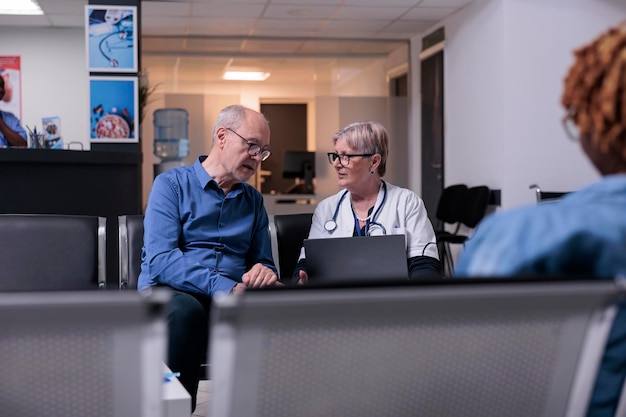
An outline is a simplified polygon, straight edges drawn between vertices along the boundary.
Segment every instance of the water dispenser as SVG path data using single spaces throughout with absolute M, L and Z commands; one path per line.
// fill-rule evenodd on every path
M 162 162 L 154 165 L 154 174 L 155 176 L 174 167 L 183 166 L 182 160 L 189 155 L 188 122 L 188 113 L 185 109 L 177 108 L 156 109 L 153 114 L 154 126 L 154 155 L 161 159 Z

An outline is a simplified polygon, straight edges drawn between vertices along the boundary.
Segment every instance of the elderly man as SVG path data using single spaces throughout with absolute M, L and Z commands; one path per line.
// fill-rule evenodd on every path
M 218 293 L 241 293 L 247 288 L 256 288 L 275 285 L 278 281 L 272 257 L 268 229 L 268 219 L 261 194 L 246 182 L 255 173 L 261 162 L 270 156 L 269 146 L 270 132 L 268 122 L 261 113 L 234 104 L 220 111 L 213 133 L 212 148 L 208 156 L 200 156 L 193 166 L 180 167 L 160 174 L 155 180 L 149 199 L 144 222 L 144 245 L 142 253 L 142 266 L 138 286 L 140 290 L 153 286 L 166 286 L 174 291 L 168 317 L 169 322 L 168 365 L 172 370 L 180 372 L 180 380 L 192 397 L 192 409 L 195 409 L 197 389 L 200 377 L 201 365 L 206 359 L 211 297 Z

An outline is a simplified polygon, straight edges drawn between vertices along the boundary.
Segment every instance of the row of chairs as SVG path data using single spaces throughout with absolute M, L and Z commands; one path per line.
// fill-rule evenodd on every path
M 30 214 L 0 214 L 0 262 L 3 266 L 5 277 L 0 285 L 2 291 L 65 289 L 64 290 L 106 289 L 106 218 L 94 216 Z M 442 260 L 450 272 L 453 267 L 450 244 L 463 244 L 467 236 L 459 233 L 461 224 L 473 229 L 486 213 L 489 197 L 489 188 L 484 186 L 468 188 L 464 185 L 453 185 L 443 191 L 437 210 L 437 218 L 440 222 L 436 230 Z M 291 275 L 295 267 L 303 240 L 308 236 L 313 213 L 270 215 L 269 232 L 273 256 L 281 279 L 288 285 L 291 281 Z M 118 216 L 119 270 L 119 289 L 136 289 L 141 265 L 141 252 L 143 244 L 143 214 Z M 446 223 L 456 226 L 453 231 L 445 230 Z
M 269 215 L 269 232 L 272 252 L 279 275 L 284 283 L 288 285 L 291 283 L 291 275 L 295 267 L 303 240 L 308 236 L 312 218 L 312 213 L 301 213 L 297 214 Z M 141 253 L 143 242 L 143 215 L 126 215 L 118 217 L 119 231 L 119 251 L 120 289 L 136 288 L 141 266 Z

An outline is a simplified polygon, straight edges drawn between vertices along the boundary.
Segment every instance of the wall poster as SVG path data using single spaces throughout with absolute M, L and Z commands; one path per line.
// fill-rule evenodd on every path
M 0 103 L 0 110 L 12 113 L 19 119 L 22 120 L 21 103 L 21 67 L 20 56 L 0 56 L 0 76 L 4 79 L 5 85 L 5 94 Z
M 91 142 L 106 143 L 125 143 L 138 142 L 138 91 L 137 78 L 117 76 L 112 77 L 90 76 L 90 99 L 91 131 L 90 138 Z
M 90 72 L 126 72 L 133 73 L 138 71 L 137 23 L 136 14 L 138 9 L 134 6 L 87 5 L 85 9 L 85 24 L 88 67 Z

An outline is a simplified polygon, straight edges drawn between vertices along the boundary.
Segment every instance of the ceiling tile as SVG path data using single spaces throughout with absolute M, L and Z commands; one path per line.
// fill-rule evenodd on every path
M 252 18 L 239 19 L 231 18 L 194 18 L 189 19 L 189 33 L 193 35 L 203 35 L 226 36 L 230 36 L 234 35 L 239 36 L 245 36 L 249 34 L 250 30 L 256 20 Z
M 415 7 L 407 13 L 401 17 L 401 20 L 433 20 L 437 21 L 442 19 L 450 15 L 456 11 L 456 8 L 446 7 Z
M 388 22 L 384 20 L 369 20 L 365 21 L 361 20 L 333 20 L 328 22 L 324 28 L 324 32 L 339 32 L 344 31 L 353 33 L 357 32 L 372 33 L 379 31 L 388 25 Z
M 338 6 L 343 4 L 344 0 L 272 0 L 271 3 L 273 5 L 283 5 L 308 6 L 329 5 L 333 5 Z M 379 2 L 382 0 L 378 0 Z
M 141 15 L 143 20 L 150 17 L 160 17 L 164 18 L 169 17 L 179 17 L 183 16 L 186 17 L 191 15 L 191 4 L 170 3 L 150 2 L 143 1 L 141 9 Z
M 45 14 L 57 14 L 80 15 L 84 15 L 85 7 L 87 4 L 87 0 L 74 1 L 42 0 L 38 0 L 38 3 Z
M 434 25 L 437 21 L 410 21 L 399 21 L 391 23 L 390 25 L 384 28 L 383 32 L 388 33 L 411 33 L 415 34 L 420 33 L 428 29 Z
M 380 6 L 382 5 L 390 7 L 403 6 L 412 7 L 419 3 L 419 0 L 346 0 L 345 5 L 366 6 Z
M 285 53 L 295 53 L 299 49 L 301 42 L 299 41 L 276 41 L 254 40 L 249 40 L 245 42 L 243 47 L 243 51 L 253 52 L 252 53 L 260 51 L 271 51 L 278 54 Z
M 169 34 L 167 35 L 185 34 L 188 23 L 188 18 L 184 17 L 169 16 L 169 17 L 164 16 L 162 17 L 151 17 L 142 19 L 142 35 L 162 35 Z
M 0 15 L 0 26 L 6 26 L 10 27 L 15 26 L 43 26 L 45 27 L 50 26 L 50 22 L 45 15 Z M 5 40 L 5 46 L 7 41 Z
M 263 16 L 265 18 L 297 19 L 328 19 L 338 8 L 334 6 L 307 6 L 303 8 L 286 5 L 275 5 L 271 4 L 267 8 Z M 306 10 L 310 12 L 306 14 L 289 14 L 299 10 Z
M 66 15 L 62 14 L 58 15 L 48 15 L 48 18 L 52 25 L 56 27 L 84 27 L 85 23 L 85 19 L 84 15 Z
M 333 19 L 353 20 L 360 19 L 380 19 L 393 20 L 397 19 L 410 10 L 408 7 L 386 7 L 364 6 L 344 6 L 337 11 L 333 16 Z
M 197 17 L 218 17 L 241 18 L 256 18 L 261 16 L 265 8 L 265 6 L 261 4 L 249 4 L 244 7 L 240 4 L 228 2 L 230 3 L 214 3 L 210 4 L 202 3 L 194 3 L 191 8 L 192 10 L 192 16 Z
M 473 1 L 474 0 L 424 0 L 418 5 L 421 7 L 449 7 L 460 8 Z
M 279 29 L 283 31 L 296 30 L 296 31 L 305 30 L 316 30 L 322 28 L 326 20 L 316 19 L 309 19 L 305 20 L 295 19 L 270 19 L 266 18 L 260 20 L 256 23 L 255 28 L 262 29 Z

